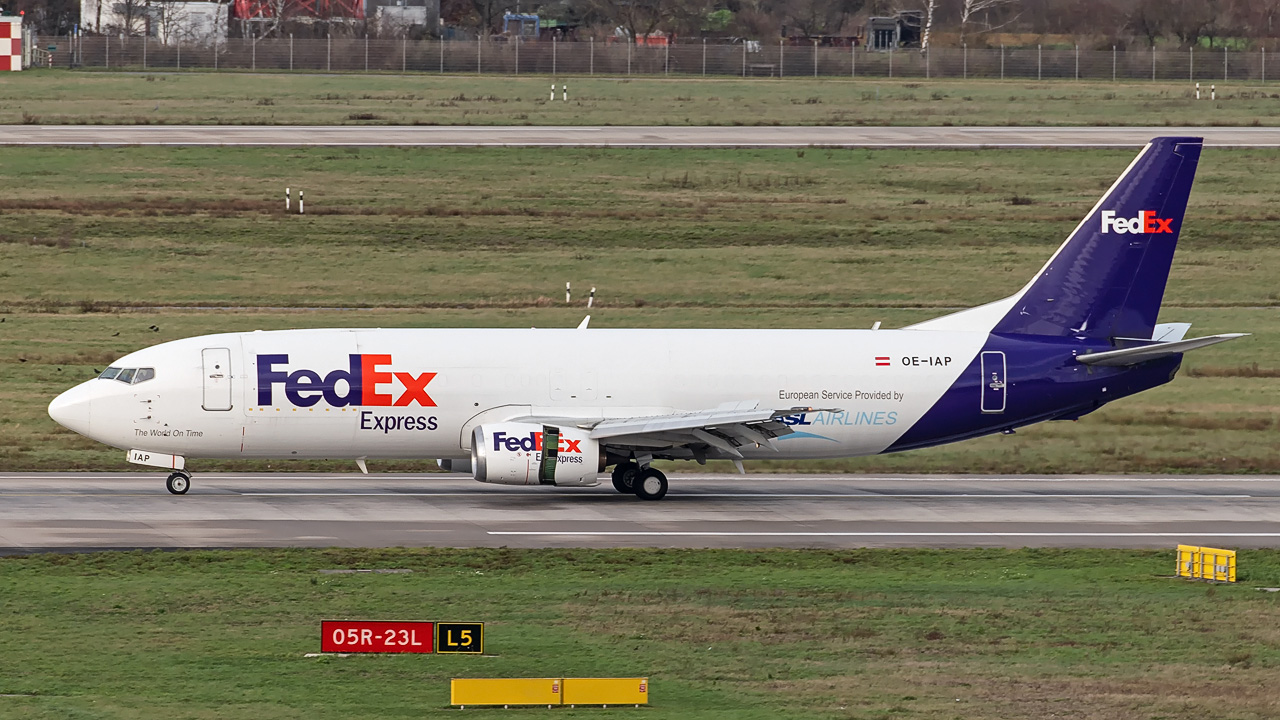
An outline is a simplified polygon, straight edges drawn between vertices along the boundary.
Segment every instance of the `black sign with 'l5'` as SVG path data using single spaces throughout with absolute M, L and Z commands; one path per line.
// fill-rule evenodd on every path
M 483 638 L 484 624 L 479 622 L 453 623 L 441 622 L 436 625 L 436 653 L 452 653 L 483 654 Z

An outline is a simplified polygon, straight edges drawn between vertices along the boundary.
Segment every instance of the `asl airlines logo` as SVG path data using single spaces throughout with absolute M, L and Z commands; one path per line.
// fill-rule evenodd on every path
M 308 369 L 299 369 L 291 372 L 276 367 L 289 364 L 289 354 L 261 354 L 257 356 L 258 405 L 273 406 L 273 392 L 276 385 L 283 385 L 285 397 L 291 404 L 301 407 L 312 407 L 322 399 L 329 405 L 335 407 L 358 406 L 386 406 L 407 407 L 414 403 L 423 407 L 436 407 L 435 403 L 425 389 L 437 373 L 425 372 L 418 375 L 386 369 L 393 364 L 392 354 L 350 354 L 348 369 L 335 369 L 322 377 L 318 372 Z
M 1158 218 L 1154 211 L 1142 210 L 1137 217 L 1129 218 L 1117 218 L 1115 211 L 1101 211 L 1101 233 L 1106 234 L 1113 232 L 1117 234 L 1152 234 L 1173 233 L 1171 226 L 1173 218 Z
M 532 432 L 525 436 L 512 436 L 500 431 L 496 431 L 492 434 L 494 451 L 506 450 L 512 452 L 524 451 L 529 452 L 541 452 L 543 448 L 543 432 Z M 576 440 L 560 437 L 558 444 L 558 453 L 581 453 L 580 445 L 581 439 Z

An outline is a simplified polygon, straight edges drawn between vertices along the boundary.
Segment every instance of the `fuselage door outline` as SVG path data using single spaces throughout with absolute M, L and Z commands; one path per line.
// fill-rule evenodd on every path
M 1005 412 L 1007 401 L 1006 358 L 1003 351 L 982 351 L 981 356 L 981 412 L 985 414 L 1000 414 Z
M 204 348 L 202 352 L 203 399 L 202 408 L 207 411 L 230 411 L 232 407 L 232 388 L 231 353 L 229 348 Z

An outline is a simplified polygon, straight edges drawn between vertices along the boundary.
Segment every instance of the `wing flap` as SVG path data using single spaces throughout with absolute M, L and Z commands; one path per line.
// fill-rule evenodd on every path
M 789 425 L 779 420 L 788 416 L 820 410 L 812 407 L 793 407 L 782 409 L 759 408 L 756 400 L 725 404 L 713 409 L 706 410 L 616 418 L 565 418 L 542 415 L 516 418 L 517 421 L 567 424 L 590 430 L 590 436 L 606 447 L 654 450 L 684 448 L 695 457 L 718 457 L 736 460 L 742 458 L 740 447 L 754 445 L 776 451 L 773 439 L 793 432 Z M 835 413 L 839 409 L 827 409 Z

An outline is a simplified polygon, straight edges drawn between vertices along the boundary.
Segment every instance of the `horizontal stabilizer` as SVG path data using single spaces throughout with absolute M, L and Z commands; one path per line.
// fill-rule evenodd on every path
M 1078 362 L 1089 365 L 1110 366 L 1125 366 L 1162 358 L 1249 335 L 1249 333 L 1228 333 L 1172 342 L 1164 342 L 1143 346 L 1088 354 L 1076 357 Z

